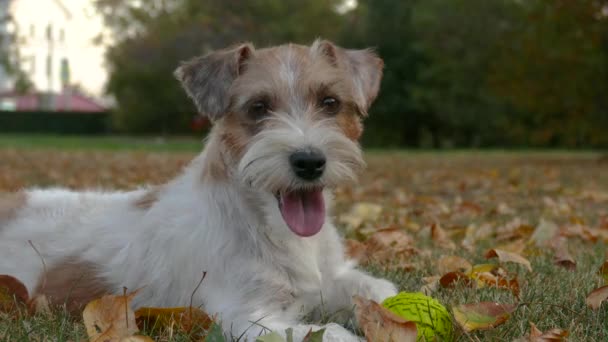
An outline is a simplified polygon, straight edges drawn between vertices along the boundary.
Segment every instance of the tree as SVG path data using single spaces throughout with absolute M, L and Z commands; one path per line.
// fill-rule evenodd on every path
M 26 74 L 20 69 L 18 61 L 19 61 L 19 51 L 17 47 L 15 34 L 9 30 L 0 31 L 0 68 L 4 75 L 14 78 L 14 89 L 19 93 L 26 93 L 32 90 L 34 86 Z M 0 26 L 5 27 L 10 26 L 12 19 L 9 15 L 0 16 Z
M 341 18 L 335 9 L 337 1 L 321 0 L 307 1 L 305 6 L 295 0 L 257 0 L 253 1 L 187 0 L 181 1 L 161 0 L 135 1 L 103 0 L 98 2 L 98 6 L 108 17 L 108 23 L 115 33 L 116 43 L 108 50 L 107 59 L 110 69 L 110 78 L 107 89 L 116 99 L 118 107 L 114 114 L 116 127 L 134 132 L 177 132 L 187 130 L 188 124 L 195 112 L 195 108 L 185 96 L 178 83 L 173 77 L 173 71 L 180 62 L 195 56 L 242 41 L 248 40 L 262 46 L 288 41 L 309 43 L 320 34 L 330 39 Z
M 520 22 L 510 34 L 505 36 L 500 45 L 500 52 L 491 67 L 491 86 L 496 93 L 507 98 L 513 105 L 534 114 L 526 118 L 525 123 L 530 132 L 530 143 L 537 145 L 595 146 L 608 145 L 608 72 L 608 0 L 579 0 L 575 1 L 561 0 L 550 1 L 536 0 L 520 2 L 521 9 Z

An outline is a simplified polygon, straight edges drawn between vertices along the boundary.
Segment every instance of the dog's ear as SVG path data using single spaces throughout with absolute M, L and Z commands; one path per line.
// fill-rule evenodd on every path
M 223 115 L 228 108 L 229 104 L 228 91 L 233 81 L 243 72 L 246 65 L 246 61 L 250 58 L 254 52 L 254 46 L 250 43 L 245 43 L 234 47 L 213 52 L 204 56 L 194 58 L 178 67 L 174 73 L 176 77 L 181 83 L 187 94 L 194 102 L 199 112 L 213 121 Z
M 357 50 L 343 49 L 326 40 L 316 40 L 311 47 L 311 51 L 322 57 L 327 59 L 332 65 L 343 68 L 352 78 L 353 89 L 356 103 L 362 113 L 365 114 L 375 99 L 379 90 L 383 72 L 384 62 L 370 49 Z

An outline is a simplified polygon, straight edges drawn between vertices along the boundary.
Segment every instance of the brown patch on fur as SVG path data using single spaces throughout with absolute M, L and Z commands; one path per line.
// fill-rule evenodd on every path
M 150 189 L 146 192 L 146 193 L 137 199 L 134 203 L 135 206 L 140 209 L 145 210 L 150 209 L 158 200 L 160 192 L 160 188 L 158 187 L 154 187 Z
M 0 193 L 0 223 L 7 222 L 11 220 L 15 217 L 19 210 L 25 206 L 27 201 L 27 197 L 26 193 L 22 192 L 18 192 L 14 193 Z
M 34 291 L 33 298 L 39 295 L 45 295 L 48 299 L 50 304 L 56 306 L 65 305 L 68 312 L 75 315 L 79 315 L 82 308 L 91 301 L 112 292 L 110 284 L 98 277 L 96 269 L 97 265 L 71 257 L 55 265 L 47 270 L 46 274 L 42 275 Z
M 202 178 L 203 182 L 207 182 L 216 183 L 222 181 L 226 181 L 228 178 L 228 170 L 226 165 L 223 159 L 219 147 L 216 143 L 214 146 L 207 146 L 207 157 L 203 166 L 202 173 Z
M 359 118 L 355 114 L 347 112 L 341 112 L 336 117 L 336 121 L 338 125 L 344 133 L 346 137 L 353 141 L 358 141 L 361 136 L 363 131 L 363 127 L 361 122 Z

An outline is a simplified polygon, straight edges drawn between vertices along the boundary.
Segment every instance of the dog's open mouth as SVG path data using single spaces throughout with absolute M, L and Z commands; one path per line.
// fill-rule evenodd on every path
M 324 223 L 325 217 L 325 205 L 322 191 L 322 187 L 308 190 L 297 190 L 285 192 L 277 195 L 280 210 L 283 218 L 290 229 L 296 234 L 303 237 L 307 237 L 317 234 L 321 229 Z

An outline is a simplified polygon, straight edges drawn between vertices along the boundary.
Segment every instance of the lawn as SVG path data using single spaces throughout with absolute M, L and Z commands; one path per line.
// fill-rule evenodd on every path
M 556 327 L 567 330 L 571 341 L 608 341 L 608 307 L 606 303 L 598 310 L 592 310 L 585 305 L 585 298 L 592 290 L 604 284 L 597 270 L 608 257 L 608 164 L 595 153 L 549 152 L 460 151 L 455 152 L 369 151 L 367 155 L 368 167 L 357 186 L 338 188 L 334 217 L 349 242 L 349 252 L 359 258 L 372 273 L 393 279 L 403 291 L 415 292 L 426 286 L 426 292 L 449 308 L 462 304 L 486 301 L 518 305 L 505 324 L 487 330 L 468 332 L 456 327 L 461 341 L 509 341 L 529 335 L 533 322 L 542 332 Z M 175 175 L 195 155 L 199 142 L 191 139 L 168 140 L 154 145 L 154 139 L 113 138 L 64 138 L 0 136 L 0 190 L 14 190 L 31 186 L 65 186 L 73 188 L 104 187 L 127 189 L 146 183 L 161 183 Z M 0 336 L 10 336 L 13 340 L 46 339 L 64 341 L 81 339 L 85 336 L 82 324 L 57 314 L 48 318 L 35 317 L 17 321 L 0 321 Z M 444 256 L 460 256 L 473 265 L 492 263 L 502 268 L 491 271 L 497 276 L 516 281 L 518 286 L 497 287 L 490 284 L 461 281 L 443 286 L 432 281 L 446 272 Z M 519 264 L 484 258 L 485 251 L 494 248 L 517 253 L 531 261 L 531 271 Z M 374 254 L 369 242 L 384 232 L 397 232 L 404 240 L 391 242 L 381 253 Z M 572 260 L 556 254 L 568 251 Z M 560 248 L 552 248 L 554 240 L 560 242 Z

